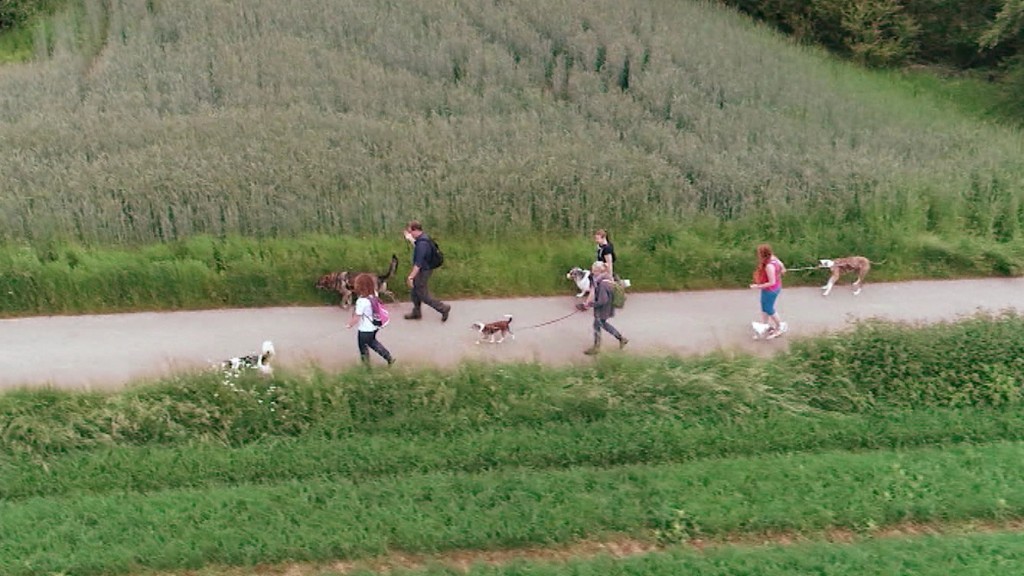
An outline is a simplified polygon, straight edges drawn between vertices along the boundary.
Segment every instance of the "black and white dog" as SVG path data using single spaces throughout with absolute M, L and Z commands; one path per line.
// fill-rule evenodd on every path
M 261 353 L 231 358 L 226 360 L 221 363 L 221 368 L 227 372 L 239 372 L 253 369 L 268 375 L 272 373 L 271 359 L 275 355 L 275 351 L 272 341 L 263 341 Z
M 576 295 L 577 298 L 582 298 L 586 296 L 590 293 L 592 287 L 591 276 L 591 272 L 578 267 L 574 267 L 568 271 L 565 278 L 572 280 L 576 285 L 579 291 Z

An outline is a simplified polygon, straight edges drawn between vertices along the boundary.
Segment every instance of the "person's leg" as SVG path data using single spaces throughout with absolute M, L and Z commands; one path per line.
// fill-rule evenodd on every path
M 592 355 L 599 352 L 601 344 L 601 339 L 602 321 L 595 316 L 593 324 L 593 343 L 592 347 L 584 351 L 585 354 Z
M 625 346 L 629 341 L 607 320 L 602 320 L 601 324 L 605 331 L 606 331 L 618 340 L 621 348 Z
M 773 302 L 773 313 L 771 317 L 776 327 L 779 334 L 785 333 L 788 329 L 788 324 L 781 320 L 780 315 L 775 307 L 777 299 L 781 292 L 781 287 L 776 293 L 776 302 Z
M 406 319 L 417 319 L 421 318 L 421 305 L 422 301 L 421 297 L 422 289 L 420 284 L 421 280 L 420 280 L 424 273 L 421 270 L 414 279 L 413 286 L 411 291 L 412 311 L 403 317 Z
M 414 313 L 418 314 L 420 309 L 416 302 L 417 301 L 424 303 L 442 314 L 442 320 L 446 322 L 450 310 L 450 306 L 435 298 L 429 292 L 429 280 L 432 274 L 433 270 L 421 270 L 414 280 L 413 292 L 416 296 L 414 299 Z
M 601 320 L 600 323 L 602 328 L 618 340 L 622 339 L 621 335 L 614 326 L 612 326 L 608 320 Z
M 775 303 L 778 295 L 778 291 L 761 290 L 761 305 L 763 322 L 767 324 L 773 329 L 778 329 L 778 325 L 777 316 L 775 308 Z
M 617 341 L 618 339 L 618 347 L 622 347 L 631 342 L 630 339 L 623 335 L 611 325 L 611 323 L 606 320 L 601 320 L 601 327 L 604 328 L 604 331 L 614 336 Z
M 371 337 L 368 343 L 369 348 L 373 349 L 376 353 L 382 357 L 389 365 L 394 363 L 394 359 L 388 349 L 376 339 L 377 331 L 369 333 Z
M 372 332 L 363 332 L 358 332 L 357 341 L 361 361 L 368 366 L 369 360 L 368 352 L 369 342 L 374 333 Z

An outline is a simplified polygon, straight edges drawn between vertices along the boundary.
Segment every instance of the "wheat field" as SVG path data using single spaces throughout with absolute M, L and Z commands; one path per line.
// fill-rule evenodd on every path
M 37 29 L 34 62 L 0 67 L 0 174 L 0 242 L 64 241 L 127 245 L 176 240 L 200 234 L 278 237 L 307 233 L 389 235 L 414 216 L 451 235 L 492 240 L 512 232 L 546 235 L 578 234 L 599 225 L 624 229 L 656 220 L 682 223 L 699 216 L 724 222 L 755 218 L 767 232 L 795 236 L 838 222 L 941 233 L 946 230 L 1015 239 L 1019 231 L 1024 166 L 1020 133 L 960 116 L 924 95 L 915 96 L 752 24 L 744 17 L 707 3 L 668 1 L 423 0 L 415 3 L 308 0 L 82 0 Z

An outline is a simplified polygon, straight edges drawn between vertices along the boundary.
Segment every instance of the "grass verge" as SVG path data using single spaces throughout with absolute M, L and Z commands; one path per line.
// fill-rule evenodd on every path
M 7 296 L 0 301 L 0 316 L 294 305 L 336 304 L 338 296 L 314 289 L 320 275 L 339 270 L 384 272 L 392 254 L 400 256 L 399 280 L 409 267 L 410 248 L 396 233 L 394 240 L 320 236 L 272 240 L 201 237 L 136 249 L 49 244 L 43 246 L 13 245 L 0 246 L 0 291 Z M 845 224 L 832 231 L 813 234 L 801 229 L 772 241 L 777 253 L 792 267 L 815 265 L 817 259 L 855 252 L 887 263 L 873 271 L 872 280 L 1016 275 L 1024 268 L 1024 242 L 1000 242 L 966 238 L 950 242 L 931 235 L 899 236 Z M 620 259 L 615 270 L 640 291 L 734 287 L 747 285 L 755 263 L 754 247 L 766 238 L 751 236 L 744 223 L 720 225 L 693 220 L 686 227 L 654 225 L 613 238 Z M 447 261 L 432 282 L 432 289 L 448 298 L 567 294 L 576 288 L 564 277 L 569 267 L 590 265 L 596 255 L 588 239 L 542 237 L 518 239 L 515 243 L 440 237 Z M 812 285 L 821 282 L 821 273 L 791 273 L 787 278 L 788 285 Z M 402 300 L 409 297 L 403 282 L 394 280 L 391 286 Z
M 39 498 L 0 504 L 0 532 L 8 535 L 0 545 L 0 569 L 13 576 L 64 571 L 79 574 L 124 573 L 142 568 L 165 569 L 194 568 L 211 563 L 232 564 L 357 558 L 378 555 L 393 549 L 422 552 L 464 548 L 487 549 L 566 542 L 616 533 L 676 540 L 741 531 L 818 530 L 829 527 L 864 529 L 895 522 L 1014 518 L 1024 513 L 1024 480 L 1016 471 L 1024 449 L 1021 443 L 999 443 L 983 446 L 864 453 L 827 452 L 805 455 L 727 459 L 661 466 L 628 466 L 603 469 L 581 468 L 559 471 L 510 470 L 476 474 L 435 473 L 366 482 L 322 480 L 292 481 L 274 485 L 167 491 L 149 495 L 113 494 L 73 498 Z
M 438 436 L 412 436 L 359 434 L 333 439 L 313 433 L 293 439 L 272 439 L 236 448 L 205 444 L 179 446 L 113 447 L 46 458 L 30 457 L 0 458 L 0 500 L 21 500 L 33 497 L 117 493 L 151 493 L 165 490 L 279 483 L 289 481 L 326 480 L 371 482 L 380 477 L 449 472 L 471 473 L 518 468 L 555 471 L 579 466 L 600 467 L 647 464 L 658 465 L 707 459 L 831 450 L 857 451 L 1024 440 L 1024 414 L 1016 411 L 972 410 L 935 410 L 848 416 L 833 414 L 802 415 L 785 413 L 744 416 L 726 424 L 664 418 L 628 419 L 612 417 L 598 421 L 490 428 L 486 430 Z

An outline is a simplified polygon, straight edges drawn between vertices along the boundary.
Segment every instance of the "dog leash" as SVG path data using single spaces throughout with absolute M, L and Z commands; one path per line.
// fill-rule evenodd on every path
M 810 266 L 799 268 L 788 268 L 787 272 L 803 271 L 823 269 L 821 265 L 817 265 L 815 266 Z M 879 261 L 870 261 L 872 266 L 884 265 L 887 261 L 887 259 Z
M 585 310 L 575 310 L 571 313 L 553 320 L 548 321 L 534 325 L 528 326 L 523 328 L 519 328 L 516 330 L 520 331 L 538 328 L 558 322 L 566 319 L 579 313 Z

